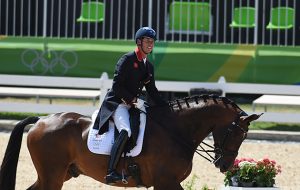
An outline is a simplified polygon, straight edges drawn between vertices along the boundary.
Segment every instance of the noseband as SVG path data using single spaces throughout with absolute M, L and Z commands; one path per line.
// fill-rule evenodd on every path
M 226 156 L 237 156 L 238 152 L 238 150 L 234 151 L 226 150 L 225 145 L 229 138 L 228 138 L 234 130 L 241 130 L 243 134 L 243 138 L 242 140 L 246 139 L 247 135 L 247 131 L 241 127 L 238 123 L 240 116 L 243 116 L 248 115 L 243 111 L 239 113 L 237 118 L 231 124 L 227 129 L 226 133 L 223 139 L 221 144 L 216 144 L 213 146 L 210 145 L 204 142 L 201 142 L 200 145 L 199 144 L 200 149 L 197 148 L 195 152 L 199 155 L 204 158 L 210 162 L 215 164 L 218 161 L 223 157 Z M 211 150 L 206 150 L 201 144 L 202 144 L 208 147 Z M 214 157 L 209 153 L 215 153 L 216 156 Z M 205 154 L 207 155 L 203 155 L 203 151 Z

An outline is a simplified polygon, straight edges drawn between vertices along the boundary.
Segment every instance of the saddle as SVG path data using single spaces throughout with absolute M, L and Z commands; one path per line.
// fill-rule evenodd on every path
M 137 156 L 141 151 L 143 143 L 143 138 L 145 130 L 146 120 L 146 114 L 141 114 L 139 109 L 133 108 L 129 108 L 130 119 L 131 136 L 128 140 L 124 148 L 124 155 L 123 153 L 124 160 L 127 166 L 127 170 L 128 174 L 124 173 L 124 179 L 121 180 L 126 185 L 128 177 L 132 177 L 135 181 L 137 187 L 143 187 L 142 181 L 140 177 L 140 168 L 138 164 L 134 161 L 133 157 Z M 119 132 L 116 128 L 112 120 L 110 118 L 109 123 L 109 127 L 106 132 L 100 135 L 98 129 L 90 129 L 87 142 L 89 150 L 94 153 L 99 154 L 109 155 L 114 140 L 117 136 Z M 95 121 L 97 113 L 93 113 L 92 120 Z M 145 111 L 145 107 L 141 110 Z M 92 127 L 95 124 L 91 124 Z

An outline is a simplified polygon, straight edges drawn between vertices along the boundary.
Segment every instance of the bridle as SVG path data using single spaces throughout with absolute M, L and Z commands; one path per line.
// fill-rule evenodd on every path
M 210 162 L 214 164 L 220 160 L 222 158 L 226 156 L 237 156 L 238 154 L 238 150 L 233 151 L 229 150 L 226 150 L 225 145 L 233 131 L 235 130 L 239 130 L 242 131 L 243 135 L 243 137 L 242 142 L 245 138 L 246 139 L 248 131 L 244 129 L 239 125 L 238 121 L 241 115 L 242 116 L 248 115 L 243 111 L 241 111 L 238 115 L 238 116 L 231 124 L 227 129 L 226 133 L 223 139 L 220 144 L 216 144 L 213 146 L 206 143 L 202 141 L 199 146 L 200 148 L 201 149 L 197 148 L 195 152 L 199 155 L 204 158 Z M 210 148 L 209 150 L 205 149 L 201 144 L 205 145 L 206 147 Z M 215 157 L 214 157 L 209 153 L 215 153 Z M 205 153 L 205 155 L 202 154 Z

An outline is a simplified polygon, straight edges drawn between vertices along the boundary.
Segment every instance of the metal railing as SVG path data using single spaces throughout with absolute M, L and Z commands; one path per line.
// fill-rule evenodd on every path
M 160 41 L 196 42 L 205 43 L 270 45 L 277 46 L 300 46 L 300 1 L 294 0 L 175 0 L 81 0 L 24 0 L 20 1 L 14 0 L 0 0 L 0 35 L 24 37 L 74 38 L 89 39 L 117 39 L 132 40 L 136 31 L 142 26 L 152 26 L 157 32 L 157 36 Z M 79 19 L 84 13 L 88 20 L 82 21 Z M 274 10 L 279 7 L 290 11 Z M 87 5 L 84 9 L 83 4 Z

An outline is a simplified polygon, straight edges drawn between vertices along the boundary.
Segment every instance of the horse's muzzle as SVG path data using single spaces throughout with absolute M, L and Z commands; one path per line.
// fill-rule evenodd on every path
M 214 163 L 216 168 L 218 168 L 221 170 L 219 171 L 223 173 L 227 171 L 232 167 L 233 163 L 224 162 L 226 161 L 222 158 L 221 158 Z

